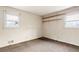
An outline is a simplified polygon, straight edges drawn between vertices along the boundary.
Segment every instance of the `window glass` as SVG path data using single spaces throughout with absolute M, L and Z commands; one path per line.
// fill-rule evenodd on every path
M 75 15 L 70 15 L 66 17 L 64 23 L 65 21 L 65 27 L 68 28 L 79 28 L 79 14 L 73 14 Z
M 6 16 L 5 27 L 14 28 L 14 27 L 18 27 L 19 25 L 19 17 L 18 16 L 6 14 Z

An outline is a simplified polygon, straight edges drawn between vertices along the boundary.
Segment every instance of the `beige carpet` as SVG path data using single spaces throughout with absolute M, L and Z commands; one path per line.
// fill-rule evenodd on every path
M 79 47 L 69 45 L 62 43 L 49 40 L 45 40 L 38 39 L 34 40 L 23 43 L 16 45 L 11 46 L 3 48 L 0 49 L 1 52 L 79 52 Z

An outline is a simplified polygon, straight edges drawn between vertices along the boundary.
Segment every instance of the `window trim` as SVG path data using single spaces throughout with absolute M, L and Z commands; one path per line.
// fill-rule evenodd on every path
M 4 12 L 3 16 L 3 20 L 4 18 L 3 23 L 3 29 L 6 29 L 4 28 L 9 29 L 16 29 L 20 28 L 20 13 L 18 11 L 17 15 L 15 14 L 17 13 L 13 14 L 7 13 L 7 10 L 4 9 L 3 14 Z M 6 18 L 6 14 L 10 14 L 10 15 L 18 16 L 19 18 L 18 27 L 6 27 L 5 24 Z M 12 12 L 13 12 L 13 11 L 12 10 Z

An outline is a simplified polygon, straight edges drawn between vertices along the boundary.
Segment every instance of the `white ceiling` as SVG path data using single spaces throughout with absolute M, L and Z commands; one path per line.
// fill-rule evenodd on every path
M 42 16 L 47 14 L 50 13 L 58 11 L 71 7 L 72 6 L 12 6 L 12 7 L 26 11 L 30 12 L 34 14 Z

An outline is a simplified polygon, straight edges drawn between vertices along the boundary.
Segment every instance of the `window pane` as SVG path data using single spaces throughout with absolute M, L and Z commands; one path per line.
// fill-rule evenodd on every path
M 6 16 L 7 20 L 18 21 L 19 21 L 19 17 L 17 16 L 7 14 Z
M 70 22 L 66 21 L 65 23 L 65 27 L 68 28 L 79 28 L 79 21 L 68 21 Z
M 10 27 L 11 28 L 18 27 L 19 26 L 18 22 L 19 24 L 19 17 L 17 16 L 6 14 L 6 16 L 5 27 Z
M 74 21 L 79 20 L 79 14 L 74 14 L 72 15 L 68 15 L 65 17 L 65 21 Z

